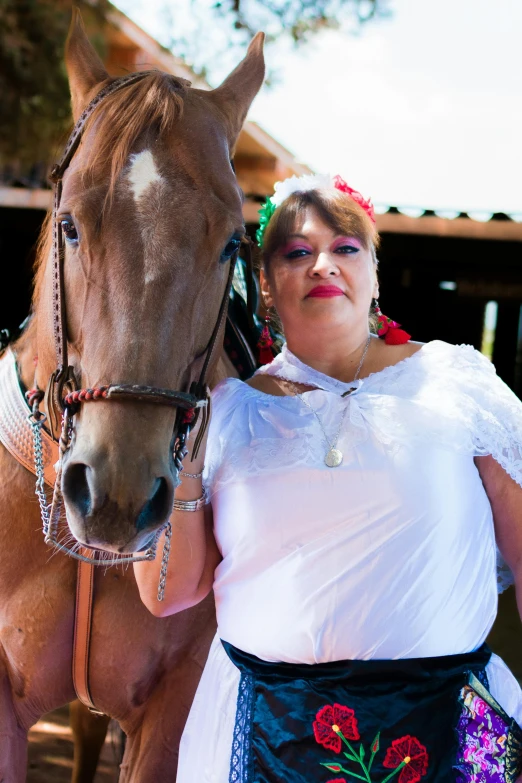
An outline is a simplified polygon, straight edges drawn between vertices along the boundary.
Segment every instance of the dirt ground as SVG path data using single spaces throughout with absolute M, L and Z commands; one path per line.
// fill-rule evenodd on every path
M 29 746 L 27 783 L 70 783 L 73 764 L 73 746 L 72 735 L 69 725 L 68 707 L 64 707 L 46 715 L 34 726 L 29 735 Z M 117 783 L 118 777 L 118 765 L 116 748 L 112 746 L 117 742 L 117 727 L 111 723 L 101 757 L 94 783 Z

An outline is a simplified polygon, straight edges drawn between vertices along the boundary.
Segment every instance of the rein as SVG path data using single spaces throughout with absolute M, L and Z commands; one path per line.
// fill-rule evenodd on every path
M 142 79 L 146 74 L 142 72 L 115 79 L 96 95 L 78 119 L 59 162 L 53 166 L 50 177 L 54 185 L 52 225 L 53 303 L 53 329 L 56 358 L 56 368 L 50 378 L 45 396 L 50 427 L 53 438 L 60 428 L 59 444 L 60 456 L 51 506 L 47 505 L 43 482 L 42 464 L 38 457 L 42 449 L 42 428 L 48 416 L 38 410 L 44 396 L 40 390 L 33 390 L 27 394 L 33 412 L 27 417 L 33 431 L 36 481 L 36 492 L 40 506 L 45 542 L 79 560 L 91 564 L 108 566 L 113 563 L 125 563 L 154 559 L 160 534 L 166 529 L 163 560 L 168 559 L 171 530 L 169 522 L 156 533 L 153 542 L 142 555 L 116 555 L 109 560 L 95 556 L 86 556 L 58 541 L 58 528 L 63 508 L 61 477 L 63 458 L 69 447 L 74 428 L 74 416 L 81 404 L 93 401 L 127 400 L 175 407 L 178 411 L 174 428 L 174 447 L 173 456 L 176 469 L 180 472 L 187 452 L 186 443 L 191 430 L 200 415 L 204 418 L 192 451 L 197 455 L 209 421 L 209 396 L 206 384 L 206 378 L 225 319 L 238 251 L 231 258 L 228 278 L 216 323 L 204 353 L 194 361 L 203 362 L 198 380 L 191 382 L 189 392 L 149 386 L 117 383 L 92 389 L 79 389 L 72 366 L 68 364 L 68 352 L 64 274 L 64 240 L 58 216 L 62 192 L 62 179 L 81 141 L 86 122 L 104 99 L 117 91 Z M 250 240 L 243 238 L 247 248 L 247 260 L 250 256 Z M 163 598 L 164 578 L 158 592 L 158 600 Z

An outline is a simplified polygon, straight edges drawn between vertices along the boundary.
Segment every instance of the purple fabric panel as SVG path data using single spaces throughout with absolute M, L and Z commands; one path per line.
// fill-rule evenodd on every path
M 505 783 L 505 770 L 506 752 L 509 730 L 509 726 L 501 716 L 468 685 L 462 691 L 463 709 L 457 727 L 457 731 L 459 739 L 459 753 L 456 766 L 457 775 L 456 779 L 457 783 Z

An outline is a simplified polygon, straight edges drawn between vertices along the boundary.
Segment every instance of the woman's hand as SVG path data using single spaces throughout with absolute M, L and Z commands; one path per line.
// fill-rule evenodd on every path
M 212 506 L 207 505 L 198 511 L 173 510 L 170 521 L 172 526 L 171 549 L 163 601 L 159 602 L 157 597 L 164 537 L 163 533 L 158 544 L 158 554 L 154 562 L 144 561 L 134 563 L 134 571 L 142 601 L 153 614 L 159 617 L 172 614 L 194 605 L 203 599 L 212 589 L 215 569 L 221 559 L 213 534 Z M 205 460 L 208 426 L 203 436 L 197 456 L 193 457 L 195 443 L 203 425 L 203 419 L 201 415 L 194 428 L 190 431 L 187 446 L 188 453 L 184 459 L 179 476 L 181 482 L 175 491 L 175 499 L 185 501 L 195 501 L 203 496 L 202 474 Z

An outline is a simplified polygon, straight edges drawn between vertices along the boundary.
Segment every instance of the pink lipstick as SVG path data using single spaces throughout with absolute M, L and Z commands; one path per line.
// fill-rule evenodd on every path
M 328 298 L 333 297 L 344 296 L 344 292 L 338 287 L 333 285 L 321 285 L 315 287 L 308 293 L 306 298 Z

